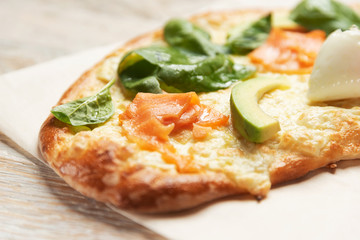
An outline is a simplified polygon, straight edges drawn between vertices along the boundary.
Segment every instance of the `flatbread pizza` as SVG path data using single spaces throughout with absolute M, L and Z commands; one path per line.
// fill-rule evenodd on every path
M 39 136 L 39 148 L 45 160 L 70 186 L 87 196 L 123 209 L 150 213 L 178 211 L 226 196 L 249 193 L 260 199 L 265 197 L 273 185 L 301 177 L 310 171 L 347 159 L 360 158 L 360 73 L 353 63 L 360 52 L 353 47 L 360 42 L 360 34 L 355 25 L 360 26 L 360 18 L 357 14 L 358 5 L 350 7 L 335 1 L 323 1 L 319 4 L 312 0 L 302 2 L 292 10 L 241 10 L 210 12 L 197 15 L 189 19 L 172 19 L 165 24 L 164 28 L 141 36 L 130 41 L 109 55 L 85 73 L 66 91 L 41 128 Z

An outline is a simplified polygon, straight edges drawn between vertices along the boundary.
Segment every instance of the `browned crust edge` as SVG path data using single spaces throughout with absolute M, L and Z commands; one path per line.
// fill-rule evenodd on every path
M 110 203 L 119 208 L 147 213 L 176 211 L 189 208 L 216 199 L 230 195 L 244 193 L 245 189 L 240 189 L 222 173 L 207 173 L 170 175 L 157 170 L 142 166 L 130 167 L 125 164 L 119 170 L 121 179 L 116 186 L 105 187 L 101 179 L 107 172 L 107 165 L 115 160 L 112 150 L 99 152 L 104 146 L 95 144 L 85 154 L 66 159 L 54 155 L 57 144 L 62 141 L 63 135 L 69 131 L 65 124 L 61 123 L 51 114 L 42 125 L 39 135 L 39 150 L 44 158 L 56 172 L 60 176 L 71 186 L 78 191 L 87 196 L 106 203 Z M 276 184 L 303 176 L 310 171 L 328 165 L 328 161 L 319 162 L 315 165 L 310 163 L 311 158 L 300 156 L 294 156 L 287 159 L 280 159 L 274 163 L 270 170 L 272 184 Z M 87 80 L 93 69 L 102 64 L 104 60 L 118 53 L 140 46 L 142 42 L 150 39 L 157 38 L 162 35 L 162 31 L 158 30 L 143 35 L 128 42 L 121 48 L 110 54 L 85 73 L 75 82 L 69 88 L 63 95 L 57 104 L 61 104 L 75 92 L 80 91 L 82 84 L 86 84 Z M 222 15 L 228 17 L 232 14 L 243 14 L 252 11 L 258 13 L 266 13 L 267 11 L 258 9 L 254 10 L 240 10 L 228 12 L 210 12 L 199 14 L 190 19 L 207 18 L 214 14 Z M 74 175 L 65 175 L 61 169 L 64 165 L 58 166 L 56 162 L 74 163 L 78 168 L 74 170 Z M 110 147 L 115 143 L 108 142 Z M 340 160 L 335 158 L 331 163 Z M 120 157 L 124 153 L 120 151 Z M 275 164 L 279 162 L 286 164 Z
M 40 152 L 44 158 L 56 172 L 60 176 L 71 186 L 78 191 L 87 196 L 106 203 L 110 203 L 119 208 L 149 213 L 156 212 L 163 212 L 176 211 L 193 207 L 208 201 L 230 195 L 244 192 L 244 190 L 238 189 L 223 173 L 205 174 L 185 174 L 169 175 L 160 171 L 139 166 L 130 168 L 126 166 L 119 170 L 121 174 L 121 182 L 116 186 L 105 188 L 102 182 L 102 178 L 106 171 L 105 164 L 98 163 L 99 155 L 97 145 L 88 150 L 86 156 L 77 156 L 72 159 L 61 159 L 61 156 L 54 156 L 55 148 L 59 141 L 62 141 L 62 135 L 69 131 L 66 125 L 58 121 L 53 115 L 49 116 L 42 126 L 39 135 L 39 148 Z M 62 104 L 64 100 L 69 98 L 75 92 L 80 91 L 82 85 L 85 84 L 89 76 L 94 69 L 99 66 L 108 58 L 117 54 L 140 46 L 143 41 L 147 41 L 162 36 L 162 30 L 157 30 L 138 37 L 128 42 L 122 47 L 116 50 L 83 74 L 79 79 L 72 84 L 59 100 L 58 104 Z M 76 176 L 70 176 L 63 174 L 60 168 L 55 162 L 74 162 L 79 168 Z M 85 168 L 92 173 L 88 176 L 85 180 L 78 181 L 83 173 Z M 109 154 L 106 161 L 114 161 Z M 98 164 L 93 165 L 94 162 Z

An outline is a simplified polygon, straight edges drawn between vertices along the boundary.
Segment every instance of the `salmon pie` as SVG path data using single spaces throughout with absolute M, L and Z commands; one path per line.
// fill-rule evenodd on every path
M 248 193 L 258 198 L 265 197 L 273 185 L 301 177 L 310 171 L 343 160 L 360 158 L 360 72 L 357 66 L 360 59 L 360 19 L 357 6 L 349 7 L 334 0 L 305 0 L 289 11 L 241 10 L 200 14 L 188 19 L 171 19 L 160 29 L 132 40 L 106 57 L 85 73 L 66 91 L 42 126 L 39 135 L 39 148 L 44 158 L 57 174 L 76 190 L 87 196 L 123 209 L 141 212 L 169 212 L 190 208 L 212 200 L 231 195 Z

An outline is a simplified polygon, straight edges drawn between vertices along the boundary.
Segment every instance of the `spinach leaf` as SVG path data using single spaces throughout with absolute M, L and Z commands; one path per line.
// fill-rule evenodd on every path
M 257 48 L 265 42 L 268 37 L 269 33 L 271 29 L 271 21 L 273 15 L 269 14 L 254 22 L 249 26 L 245 30 L 240 26 L 232 31 L 228 36 L 226 45 L 230 48 L 232 53 L 237 54 L 243 55 L 247 54 L 253 50 Z
M 294 8 L 290 15 L 290 18 L 302 26 L 310 30 L 319 29 L 325 31 L 328 35 L 332 32 L 337 29 L 345 30 L 350 28 L 354 24 L 360 27 L 360 18 L 358 14 L 353 10 L 349 7 L 342 3 L 332 0 L 304 0 Z
M 114 113 L 114 108 L 110 92 L 110 87 L 115 83 L 115 79 L 108 83 L 96 94 L 92 96 L 76 100 L 54 107 L 51 111 L 56 118 L 61 121 L 65 123 L 69 124 L 73 126 L 81 126 L 85 125 L 102 123 L 109 119 Z
M 151 47 L 138 49 L 131 52 L 124 56 L 122 60 L 119 65 L 118 72 L 121 81 L 123 86 L 128 92 L 128 94 L 133 95 L 139 92 L 161 93 L 160 83 L 156 77 L 156 73 L 160 64 L 171 63 L 171 62 L 178 63 L 185 63 L 186 57 L 178 51 L 174 49 L 166 47 L 161 47 L 153 46 Z
M 152 47 L 144 48 L 135 50 L 124 57 L 119 66 L 118 73 L 123 85 L 130 93 L 145 92 L 158 93 L 164 90 L 168 92 L 186 92 L 190 91 L 203 92 L 213 91 L 229 87 L 233 82 L 250 77 L 255 71 L 254 67 L 249 66 L 235 65 L 228 55 L 220 54 L 211 57 L 207 56 L 192 55 L 173 48 L 165 47 Z
M 208 92 L 226 88 L 236 81 L 250 77 L 255 72 L 251 68 L 243 66 L 239 66 L 235 71 L 234 64 L 228 56 L 222 55 L 218 55 L 216 56 L 207 58 L 194 64 L 185 65 L 175 64 L 165 64 L 160 67 L 157 73 L 157 78 L 161 81 L 183 92 L 195 91 L 196 92 Z
M 186 51 L 197 54 L 201 54 L 211 56 L 213 56 L 220 53 L 224 53 L 224 48 L 211 42 L 210 34 L 190 22 L 186 20 L 180 19 L 172 19 L 165 25 L 164 32 L 164 37 L 166 42 L 171 46 L 177 48 L 181 50 Z

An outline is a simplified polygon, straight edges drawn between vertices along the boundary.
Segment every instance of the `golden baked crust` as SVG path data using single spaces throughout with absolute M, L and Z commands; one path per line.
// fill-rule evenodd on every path
M 143 212 L 164 212 L 185 209 L 221 197 L 244 192 L 236 187 L 225 175 L 220 173 L 200 174 L 176 174 L 170 175 L 159 170 L 152 169 L 142 165 L 130 166 L 126 163 L 126 159 L 131 153 L 131 148 L 121 145 L 114 141 L 104 138 L 100 140 L 85 136 L 83 140 L 87 142 L 85 148 L 65 144 L 73 137 L 70 127 L 58 120 L 51 114 L 41 127 L 39 138 L 39 148 L 44 158 L 50 165 L 67 183 L 78 191 L 85 195 L 106 203 L 110 203 L 118 207 Z M 98 89 L 98 85 L 103 83 L 94 77 L 96 67 L 101 65 L 104 60 L 116 55 L 121 55 L 129 50 L 142 46 L 146 46 L 162 37 L 162 31 L 156 31 L 141 36 L 130 41 L 85 73 L 64 93 L 58 104 L 59 105 L 72 100 L 84 97 L 84 85 L 88 88 L 94 88 Z M 104 183 L 104 179 L 111 178 L 111 174 L 115 174 L 114 178 L 118 178 L 118 184 L 109 184 L 110 180 L 105 180 L 108 184 Z
M 131 101 L 123 96 L 120 86 L 116 84 L 111 90 L 116 112 L 109 121 L 89 131 L 81 131 L 59 121 L 51 114 L 43 124 L 39 136 L 39 148 L 44 158 L 57 173 L 71 186 L 83 194 L 103 202 L 110 203 L 120 208 L 142 212 L 168 212 L 189 208 L 211 200 L 226 196 L 248 192 L 258 196 L 265 196 L 272 185 L 300 177 L 312 170 L 343 159 L 352 159 L 360 157 L 360 107 L 360 100 L 341 101 L 315 106 L 306 102 L 305 96 L 308 76 L 289 76 L 293 87 L 288 91 L 277 90 L 265 96 L 259 104 L 269 115 L 278 119 L 282 129 L 275 137 L 262 144 L 248 143 L 236 134 L 231 126 L 213 131 L 211 137 L 217 145 L 220 140 L 227 139 L 212 151 L 212 140 L 194 141 L 184 135 L 173 140 L 178 146 L 178 150 L 184 149 L 204 168 L 198 173 L 180 173 L 170 164 L 164 163 L 159 154 L 141 150 L 137 145 L 126 138 L 118 121 L 118 116 Z M 64 94 L 58 104 L 62 104 L 66 102 L 93 94 L 106 84 L 98 74 L 111 58 L 119 59 L 129 50 L 148 45 L 162 40 L 162 31 L 158 30 L 139 37 L 129 42 L 108 56 L 80 77 Z M 214 41 L 221 43 L 225 39 L 227 31 L 237 23 L 252 21 L 267 12 L 259 10 L 225 12 L 211 12 L 192 17 L 193 21 L 205 28 L 212 34 Z M 228 99 L 231 90 L 227 89 L 212 93 L 200 95 L 201 100 L 212 105 L 225 114 L 229 114 L 228 104 L 224 104 Z

